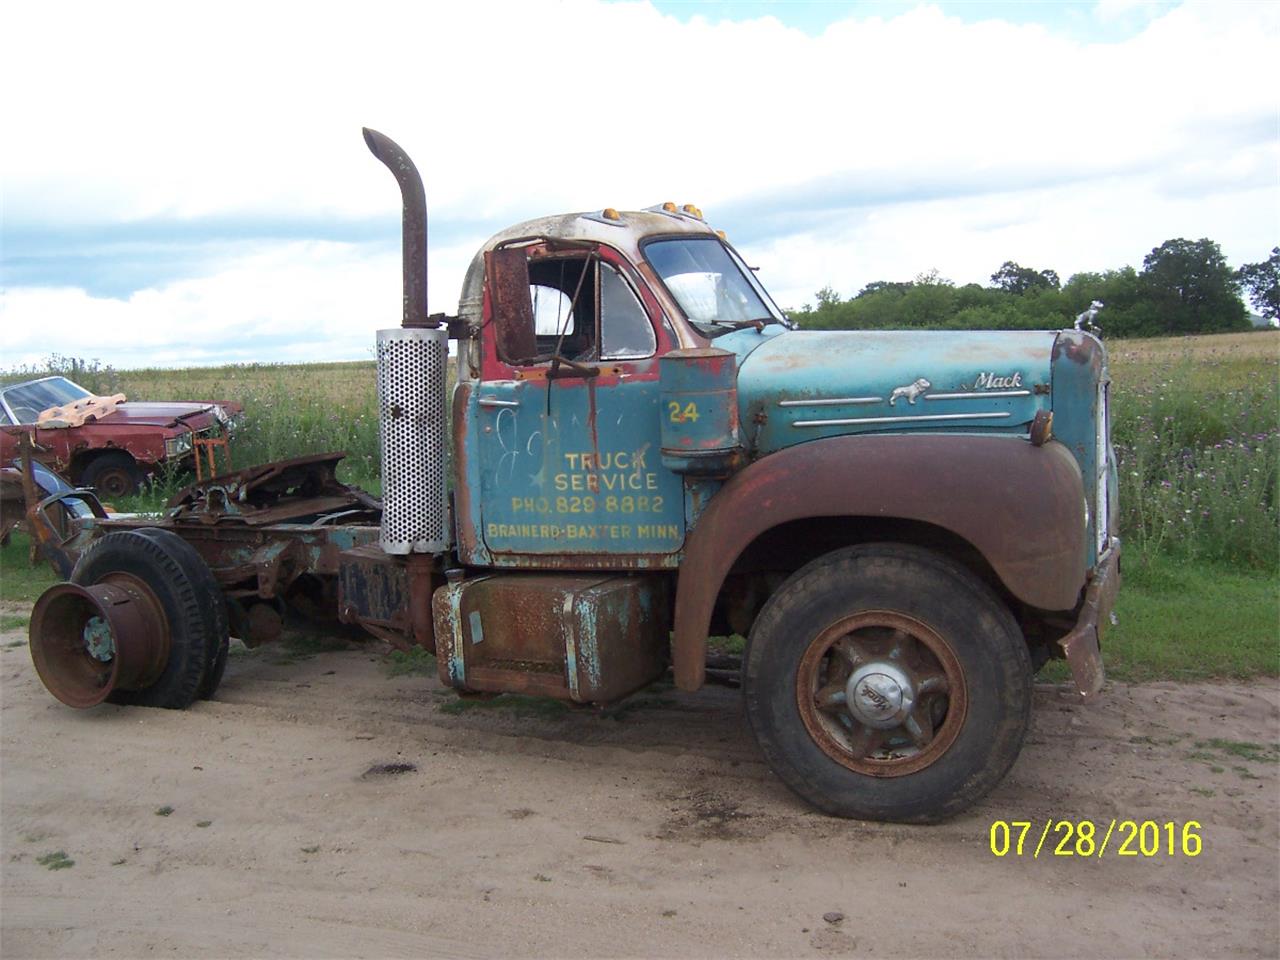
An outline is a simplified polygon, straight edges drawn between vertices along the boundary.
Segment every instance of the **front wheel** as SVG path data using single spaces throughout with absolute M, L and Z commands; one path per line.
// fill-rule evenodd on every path
M 83 470 L 80 481 L 83 486 L 93 488 L 103 498 L 115 498 L 133 495 L 139 491 L 142 479 L 142 472 L 133 457 L 125 451 L 112 450 L 97 455 Z
M 822 811 L 843 817 L 928 823 L 954 816 L 986 794 L 1002 779 L 1018 755 L 1030 718 L 1032 669 L 1026 644 L 1009 612 L 988 587 L 962 567 L 928 550 L 880 543 L 847 548 L 817 559 L 794 574 L 770 599 L 753 626 L 744 658 L 743 685 L 749 722 L 769 765 L 790 788 Z

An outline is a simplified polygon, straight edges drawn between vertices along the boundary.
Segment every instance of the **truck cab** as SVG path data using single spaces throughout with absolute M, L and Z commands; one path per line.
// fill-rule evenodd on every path
M 1024 734 L 1033 671 L 1052 657 L 1067 657 L 1082 698 L 1094 697 L 1103 683 L 1097 636 L 1119 580 L 1105 352 L 1099 339 L 1086 332 L 805 331 L 794 329 L 740 255 L 693 207 L 668 203 L 638 211 L 606 209 L 521 223 L 488 240 L 468 270 L 454 327 L 459 343 L 452 421 L 455 579 L 436 594 L 435 639 L 445 682 L 471 692 L 531 691 L 588 702 L 612 700 L 654 680 L 670 658 L 678 686 L 691 691 L 703 684 L 707 636 L 737 632 L 748 638 L 742 674 L 751 724 L 774 768 L 803 796 L 833 813 L 907 819 L 937 815 L 938 796 L 927 800 L 905 784 L 944 761 L 963 731 L 989 745 L 980 778 L 969 768 L 949 779 L 947 809 L 970 802 L 1008 769 Z M 849 781 L 873 783 L 886 800 L 847 802 Z

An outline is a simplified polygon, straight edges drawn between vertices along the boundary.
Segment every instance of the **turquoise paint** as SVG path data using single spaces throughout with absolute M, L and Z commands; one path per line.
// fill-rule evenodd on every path
M 449 629 L 452 641 L 449 645 L 447 661 L 447 670 L 450 680 L 450 685 L 456 688 L 464 688 L 466 679 L 464 648 L 461 625 L 462 621 L 461 608 L 464 584 L 459 583 L 446 586 L 449 608 Z
M 104 618 L 95 616 L 88 619 L 83 629 L 83 638 L 85 646 L 90 655 L 99 661 L 106 663 L 111 661 L 115 654 L 115 646 L 110 627 Z
M 577 658 L 578 648 L 578 635 L 574 628 L 575 610 L 578 606 L 572 593 L 568 593 L 563 607 L 565 615 L 562 624 L 562 636 L 565 654 L 566 672 L 566 677 L 572 700 L 580 700 L 580 683 Z
M 745 441 L 753 458 L 808 440 L 849 434 L 899 432 L 915 430 L 1025 434 L 1037 410 L 1049 408 L 1050 356 L 1055 332 L 838 331 L 790 331 L 771 338 L 750 351 L 739 372 L 739 409 Z
M 1098 518 L 1110 514 L 1112 525 L 1109 533 L 1115 535 L 1116 485 L 1114 454 L 1107 438 L 1103 438 L 1103 453 L 1100 458 L 1097 425 L 1099 421 L 1100 384 L 1109 384 L 1109 372 L 1105 352 L 1100 341 L 1092 335 L 1081 331 L 1061 331 L 1052 367 L 1053 433 L 1054 437 L 1068 447 L 1080 466 L 1089 508 L 1089 530 L 1087 554 L 1090 568 L 1095 565 L 1098 555 Z M 1110 487 L 1109 502 L 1100 502 L 1100 490 Z M 1109 484 L 1099 484 L 1100 474 L 1108 476 Z
M 692 530 L 695 526 L 702 513 L 710 503 L 715 495 L 723 487 L 725 480 L 721 478 L 691 478 L 686 478 L 686 524 L 688 529 Z
M 496 565 L 502 565 L 504 555 L 668 555 L 671 566 L 676 564 L 685 536 L 683 490 L 680 478 L 662 465 L 659 452 L 659 387 L 656 380 L 625 380 L 604 384 L 568 379 L 550 382 L 543 380 L 488 381 L 475 385 L 468 412 L 475 447 L 467 450 L 468 461 L 475 461 L 479 495 L 475 497 L 481 536 Z
M 599 620 L 596 596 L 586 591 L 577 601 L 576 608 L 579 629 L 572 631 L 572 641 L 568 645 L 572 652 L 571 684 L 573 688 L 574 696 L 578 695 L 577 671 L 580 667 L 585 670 L 588 687 L 594 690 L 601 688 L 601 666 L 598 643 L 598 628 Z M 573 623 L 572 616 L 569 622 Z
M 660 360 L 660 427 L 662 465 L 680 474 L 723 475 L 742 459 L 737 416 L 737 378 L 736 355 L 729 351 L 713 348 L 671 351 Z
M 483 411 L 477 406 L 477 382 L 461 381 L 455 387 L 453 402 L 455 422 L 459 426 L 455 429 L 453 449 L 461 452 L 461 456 L 455 456 L 453 468 L 454 486 L 474 492 L 464 503 L 465 515 L 457 518 L 459 530 L 466 529 L 476 532 L 474 537 L 457 536 L 459 558 L 462 563 L 488 568 L 495 560 L 486 547 L 481 533 L 483 529 L 481 464 L 479 435 L 483 421 L 480 415 Z

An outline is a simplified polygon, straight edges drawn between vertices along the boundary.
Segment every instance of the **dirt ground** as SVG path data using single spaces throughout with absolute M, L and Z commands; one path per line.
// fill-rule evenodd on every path
M 1110 685 L 1098 707 L 1083 707 L 1059 687 L 1038 687 L 1033 731 L 1009 778 L 974 811 L 942 826 L 912 827 L 832 820 L 807 809 L 770 774 L 750 737 L 736 690 L 649 691 L 614 712 L 463 707 L 430 676 L 391 676 L 381 646 L 293 657 L 265 650 L 233 657 L 218 698 L 184 713 L 108 706 L 78 713 L 54 701 L 38 683 L 21 630 L 0 636 L 0 870 L 0 955 L 16 957 L 969 956 L 1280 956 L 1280 763 L 1280 684 Z M 1031 852 L 1047 819 L 1200 822 L 1201 855 L 1115 856 L 1118 836 L 1100 859 Z M 1024 855 L 993 856 L 988 833 L 994 820 L 1033 822 Z

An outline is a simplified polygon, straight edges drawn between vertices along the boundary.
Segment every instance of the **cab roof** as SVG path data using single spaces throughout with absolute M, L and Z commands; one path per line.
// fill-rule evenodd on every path
M 518 223 L 499 232 L 489 238 L 473 258 L 466 275 L 460 300 L 460 311 L 465 317 L 471 304 L 478 319 L 484 276 L 484 254 L 505 243 L 526 239 L 561 239 L 586 241 L 612 246 L 636 263 L 641 262 L 640 245 L 647 238 L 683 234 L 717 236 L 716 232 L 702 218 L 678 209 L 674 212 L 652 208 L 644 211 L 617 211 L 610 209 L 548 216 Z

